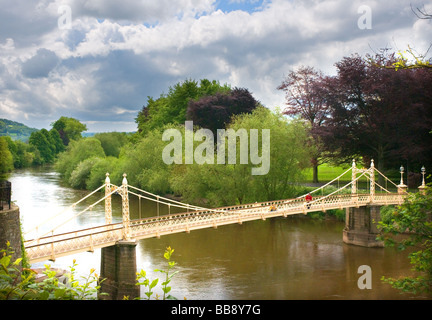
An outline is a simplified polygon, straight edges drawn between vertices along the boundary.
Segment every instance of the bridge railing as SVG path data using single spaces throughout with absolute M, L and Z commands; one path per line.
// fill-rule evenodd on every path
M 342 195 L 333 195 L 329 197 L 320 197 L 315 199 L 314 203 L 309 203 L 310 207 L 302 198 L 294 201 L 278 201 L 279 205 L 275 211 L 270 210 L 272 206 L 265 206 L 274 202 L 270 202 L 250 205 L 241 210 L 206 210 L 166 215 L 130 221 L 130 226 L 133 238 L 143 238 L 156 237 L 166 234 L 187 231 L 195 229 L 233 223 L 239 223 L 250 220 L 264 219 L 268 217 L 283 216 L 308 212 L 365 205 L 372 203 L 370 194 L 346 194 Z M 42 238 L 37 242 L 26 244 L 26 250 L 32 262 L 51 259 L 75 252 L 90 251 L 105 246 L 111 245 L 122 239 L 122 222 L 116 224 L 103 226 Z M 375 202 L 381 204 L 394 204 L 403 201 L 403 196 L 398 194 L 383 194 L 376 197 Z
M 104 187 L 106 192 L 104 197 L 74 216 L 75 217 L 90 209 L 103 200 L 109 200 L 112 194 L 119 193 L 127 204 L 127 219 L 124 218 L 126 212 L 122 212 L 124 222 L 114 224 L 110 223 L 102 226 L 54 235 L 55 228 L 40 237 L 25 242 L 25 246 L 32 260 L 58 256 L 77 251 L 90 250 L 124 239 L 126 235 L 136 239 L 183 231 L 226 224 L 261 219 L 269 217 L 284 216 L 315 211 L 325 211 L 333 209 L 364 206 L 370 204 L 384 205 L 389 204 L 399 204 L 403 202 L 405 195 L 391 193 L 385 188 L 379 187 L 387 193 L 375 193 L 374 165 L 372 164 L 370 169 L 355 169 L 355 162 L 352 167 L 337 178 L 310 193 L 323 189 L 331 183 L 345 175 L 349 170 L 353 170 L 351 182 L 340 188 L 339 181 L 337 190 L 327 195 L 315 196 L 312 201 L 306 202 L 303 196 L 293 199 L 259 202 L 211 209 L 195 206 L 158 196 L 128 185 L 125 174 L 121 188 L 109 183 L 108 174 L 105 184 L 73 205 L 72 208 L 77 204 Z M 129 221 L 128 198 L 129 194 L 157 202 L 156 203 L 186 209 L 186 212 L 177 213 Z M 371 185 L 371 192 L 366 194 L 357 194 L 357 183 L 361 177 L 368 174 Z M 144 193 L 148 196 L 129 191 L 128 187 Z M 339 194 L 344 190 L 351 188 L 351 193 Z M 123 232 L 130 229 L 130 233 Z M 356 173 L 362 173 L 359 177 Z M 149 196 L 156 197 L 153 200 Z M 107 211 L 107 201 L 105 208 Z
M 117 223 L 115 224 L 105 225 L 88 228 L 75 231 L 68 232 L 57 234 L 46 235 L 43 237 L 33 239 L 25 240 L 25 245 L 28 246 L 37 245 L 54 242 L 62 241 L 68 239 L 81 237 L 86 236 L 93 233 L 103 232 L 111 230 L 120 229 L 122 228 L 122 223 Z
M 75 252 L 91 251 L 106 246 L 113 245 L 117 242 L 122 239 L 122 229 L 118 228 L 111 230 L 103 230 L 97 231 L 95 227 L 92 232 L 88 234 L 83 234 L 75 236 L 69 233 L 64 239 L 58 238 L 54 241 L 48 241 L 44 243 L 34 243 L 25 247 L 27 255 L 30 259 L 32 263 L 47 260 L 55 260 L 56 258 L 71 254 Z

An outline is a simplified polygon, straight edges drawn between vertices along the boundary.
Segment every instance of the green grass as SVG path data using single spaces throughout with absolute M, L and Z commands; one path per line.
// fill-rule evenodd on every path
M 327 164 L 323 164 L 318 167 L 318 178 L 319 182 L 327 182 L 332 180 L 340 175 L 348 169 L 348 167 L 343 166 L 334 166 Z M 313 170 L 314 169 L 311 168 L 304 170 L 305 182 L 312 182 L 313 178 Z M 346 176 L 342 177 L 341 181 L 350 181 L 351 179 L 351 173 L 347 173 Z
M 326 183 L 334 179 L 339 176 L 343 173 L 349 168 L 347 165 L 339 166 L 333 166 L 329 164 L 323 164 L 318 167 L 318 180 L 320 184 Z M 368 192 L 369 183 L 366 177 L 361 177 L 358 182 L 358 187 L 359 191 Z M 304 183 L 312 183 L 313 179 L 313 168 L 309 168 L 303 171 L 304 177 Z M 333 184 L 334 187 L 341 187 L 345 184 L 349 183 L 352 177 L 350 171 L 339 180 L 339 184 Z M 392 180 L 395 184 L 399 182 L 397 178 L 397 171 L 396 173 L 389 171 L 388 178 Z M 393 185 L 385 182 L 382 186 L 393 192 L 398 192 Z M 315 189 L 309 187 L 302 191 L 308 192 L 310 190 Z M 378 174 L 376 174 L 375 177 L 377 184 L 379 178 Z M 376 186 L 376 192 L 380 192 L 378 186 Z

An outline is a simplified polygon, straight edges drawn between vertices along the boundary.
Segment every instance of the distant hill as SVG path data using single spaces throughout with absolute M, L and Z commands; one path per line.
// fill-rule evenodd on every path
M 20 140 L 24 142 L 28 141 L 29 138 L 32 132 L 37 131 L 39 129 L 31 128 L 21 123 L 5 119 L 0 119 L 0 136 L 9 136 L 14 140 Z
M 83 132 L 81 133 L 82 137 L 92 137 L 97 133 L 93 132 Z

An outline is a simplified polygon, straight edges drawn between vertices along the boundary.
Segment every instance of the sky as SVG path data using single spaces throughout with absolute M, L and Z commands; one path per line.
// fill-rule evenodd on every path
M 0 0 L 0 117 L 20 122 L 32 127 L 50 129 L 52 123 L 62 116 L 73 117 L 86 124 L 89 132 L 136 131 L 135 118 L 150 97 L 156 98 L 180 81 L 207 79 L 249 90 L 257 100 L 270 109 L 283 109 L 285 104 L 284 94 L 277 88 L 289 72 L 301 66 L 312 66 L 328 75 L 337 73 L 334 64 L 344 57 L 357 53 L 361 55 L 371 54 L 385 48 L 398 52 L 412 46 L 418 53 L 431 55 L 432 33 L 432 20 L 420 20 L 411 9 L 422 8 L 432 14 L 431 0 L 248 0 L 73 0 Z

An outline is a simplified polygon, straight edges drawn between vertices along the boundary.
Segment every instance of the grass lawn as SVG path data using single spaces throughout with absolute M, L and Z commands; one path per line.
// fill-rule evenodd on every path
M 332 180 L 340 175 L 348 169 L 348 167 L 334 166 L 332 166 L 328 164 L 323 164 L 318 167 L 318 179 L 320 183 L 324 182 L 328 182 Z M 304 170 L 305 182 L 312 182 L 313 178 L 313 170 L 314 169 L 311 168 Z M 340 180 L 345 181 L 350 181 L 351 179 L 351 172 L 349 172 Z

